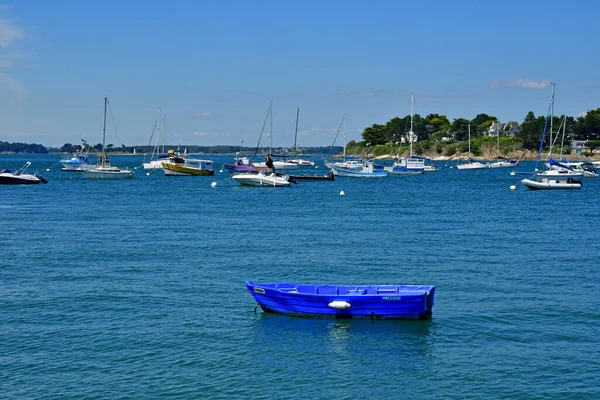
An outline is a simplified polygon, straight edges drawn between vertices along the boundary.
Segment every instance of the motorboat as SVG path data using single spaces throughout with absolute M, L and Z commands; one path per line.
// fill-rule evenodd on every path
M 420 158 L 407 157 L 396 157 L 392 166 L 385 167 L 385 170 L 392 174 L 410 175 L 423 174 L 425 171 L 425 167 L 424 160 Z
M 30 174 L 25 172 L 32 163 L 28 161 L 19 169 L 15 173 L 7 169 L 0 169 L 0 184 L 20 185 L 21 184 L 39 184 L 40 182 L 46 184 L 48 183 L 47 179 L 37 174 Z
M 233 175 L 232 178 L 242 186 L 269 187 L 289 187 L 291 182 L 289 175 L 284 175 L 276 173 L 270 173 L 262 171 L 259 171 L 255 173 L 242 173 Z M 294 183 L 298 183 L 295 180 Z
M 362 163 L 361 169 L 340 167 L 336 165 L 332 165 L 332 171 L 335 176 L 351 177 L 368 178 L 379 178 L 386 177 L 390 174 L 382 166 L 375 165 L 373 161 L 369 160 Z
M 431 316 L 434 303 L 435 286 L 429 285 L 327 285 L 297 284 L 284 282 L 262 283 L 255 283 L 251 281 L 245 281 L 246 287 L 264 312 L 283 314 L 293 316 L 327 318 L 358 318 L 381 319 L 423 319 Z
M 62 159 L 59 161 L 63 166 L 62 171 L 73 172 L 82 172 L 85 170 L 95 168 L 94 164 L 89 163 L 88 154 L 88 145 L 87 141 L 82 139 L 81 149 L 75 153 L 68 159 Z
M 162 168 L 166 176 L 203 176 L 214 175 L 214 162 L 210 160 L 193 159 L 176 156 L 162 162 Z

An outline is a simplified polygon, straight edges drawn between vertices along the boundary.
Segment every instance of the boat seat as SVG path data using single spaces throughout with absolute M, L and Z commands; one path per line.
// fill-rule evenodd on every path
M 318 294 L 323 294 L 336 295 L 338 294 L 337 287 L 329 286 L 322 286 L 318 287 Z

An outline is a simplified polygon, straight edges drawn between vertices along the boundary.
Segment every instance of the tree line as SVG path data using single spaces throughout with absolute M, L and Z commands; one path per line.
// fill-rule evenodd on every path
M 413 118 L 413 131 L 416 136 L 416 141 L 431 141 L 435 142 L 446 141 L 463 141 L 468 139 L 469 129 L 472 138 L 487 136 L 493 123 L 499 122 L 495 116 L 481 113 L 471 120 L 464 118 L 458 118 L 451 122 L 445 115 L 435 114 L 430 114 L 425 117 L 416 114 Z M 555 116 L 552 121 L 555 132 L 560 128 L 562 134 L 563 126 L 565 133 L 565 142 L 572 140 L 579 140 L 594 141 L 600 139 L 600 107 L 576 118 L 569 116 Z M 375 124 L 363 130 L 362 137 L 365 146 L 386 145 L 400 145 L 404 143 L 409 143 L 410 114 L 402 118 L 394 117 L 385 124 Z M 538 148 L 546 120 L 546 116 L 536 116 L 531 110 L 525 117 L 522 123 L 510 122 L 506 125 L 517 127 L 514 139 L 519 142 L 524 149 L 533 150 Z M 547 144 L 551 138 L 546 137 Z M 504 130 L 500 135 L 507 134 Z

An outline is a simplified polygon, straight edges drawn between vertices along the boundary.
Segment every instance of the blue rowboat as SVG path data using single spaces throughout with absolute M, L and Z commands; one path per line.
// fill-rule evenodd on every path
M 245 281 L 246 286 L 263 311 L 303 317 L 342 318 L 404 319 L 419 319 L 428 317 L 431 313 L 434 302 L 435 286 L 417 285 L 316 285 L 285 283 L 254 283 L 250 281 Z

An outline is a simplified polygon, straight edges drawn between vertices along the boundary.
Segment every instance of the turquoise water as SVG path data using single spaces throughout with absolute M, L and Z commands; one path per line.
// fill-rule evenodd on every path
M 211 177 L 169 177 L 137 170 L 134 179 L 108 182 L 82 179 L 75 173 L 60 172 L 57 155 L 1 155 L 0 168 L 18 169 L 28 159 L 51 182 L 37 186 L 0 186 L 0 380 L 0 399 L 84 399 L 171 398 L 192 399 L 353 398 L 534 399 L 600 399 L 600 314 L 598 242 L 600 181 L 586 180 L 581 191 L 529 191 L 520 186 L 513 192 L 508 187 L 520 181 L 506 170 L 459 171 L 449 165 L 432 174 L 371 180 L 340 178 L 333 182 L 303 182 L 288 189 L 242 188 L 224 172 Z M 255 303 L 243 284 L 247 280 L 309 283 L 372 284 L 432 284 L 438 286 L 431 321 L 379 321 L 302 319 L 254 312 Z M 116 166 L 140 166 L 141 156 L 113 157 Z M 520 170 L 531 170 L 533 163 L 524 163 Z M 228 157 L 211 157 L 220 165 Z

